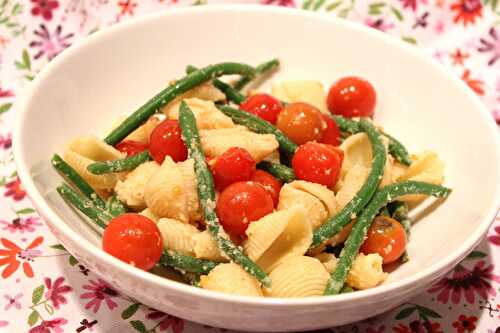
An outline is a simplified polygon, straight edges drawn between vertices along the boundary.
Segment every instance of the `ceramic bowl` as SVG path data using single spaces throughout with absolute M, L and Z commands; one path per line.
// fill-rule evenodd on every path
M 97 33 L 68 49 L 49 63 L 37 77 L 19 107 L 14 138 L 14 149 L 19 175 L 35 206 L 59 241 L 90 269 L 121 291 L 152 307 L 186 319 L 213 326 L 250 331 L 282 331 L 314 329 L 339 325 L 367 318 L 397 306 L 425 290 L 469 253 L 483 238 L 500 205 L 500 148 L 496 126 L 482 103 L 460 80 L 449 74 L 413 46 L 369 28 L 329 16 L 265 6 L 226 5 L 174 10 L 132 20 Z M 132 111 L 168 84 L 171 79 L 181 77 L 187 64 L 200 66 L 223 61 L 238 61 L 255 64 L 277 56 L 282 60 L 281 70 L 273 79 L 315 79 L 328 84 L 345 75 L 359 75 L 372 82 L 379 93 L 375 119 L 390 133 L 402 140 L 411 151 L 430 150 L 437 152 L 446 165 L 446 185 L 453 188 L 452 195 L 429 214 L 420 208 L 408 250 L 411 260 L 393 271 L 386 283 L 373 289 L 335 296 L 287 299 L 239 297 L 203 290 L 162 278 L 130 266 L 101 251 L 99 237 L 82 219 L 59 198 L 54 189 L 62 180 L 50 166 L 50 157 L 75 136 L 86 134 L 103 135 L 117 118 Z

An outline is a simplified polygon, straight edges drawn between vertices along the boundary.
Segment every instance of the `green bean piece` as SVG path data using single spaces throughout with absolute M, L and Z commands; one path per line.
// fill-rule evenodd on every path
M 344 132 L 348 132 L 354 134 L 360 132 L 361 130 L 358 122 L 354 120 L 338 115 L 331 115 L 331 118 L 336 122 L 339 127 L 340 130 Z
M 115 192 L 108 200 L 106 204 L 106 209 L 111 215 L 115 217 L 123 214 L 127 212 L 127 210 L 124 204 L 120 201 L 118 197 Z
M 395 201 L 388 205 L 388 206 L 392 212 L 392 217 L 399 222 L 405 231 L 407 242 L 410 237 L 411 221 L 408 215 L 408 207 L 406 203 L 399 201 Z M 407 251 L 405 251 L 400 258 L 400 262 L 404 263 L 405 262 L 409 261 L 409 256 Z
M 263 63 L 259 65 L 255 68 L 256 72 L 256 73 L 261 75 L 265 73 L 275 69 L 276 68 L 280 65 L 280 63 L 278 59 L 273 59 L 271 60 Z M 240 90 L 244 88 L 253 78 L 254 77 L 244 76 L 238 80 L 235 84 L 234 87 L 236 90 Z
M 64 177 L 80 191 L 84 196 L 92 201 L 97 207 L 101 208 L 105 208 L 105 203 L 102 199 L 86 181 L 68 164 L 57 154 L 54 154 L 51 160 L 53 167 Z
M 105 174 L 110 173 L 114 173 L 132 170 L 139 166 L 139 165 L 151 160 L 151 157 L 146 149 L 145 151 L 139 153 L 131 156 L 128 156 L 122 159 L 110 160 L 100 162 L 96 162 L 88 165 L 87 170 L 91 173 L 97 175 Z
M 208 274 L 219 263 L 212 261 L 200 259 L 185 255 L 179 253 L 174 251 L 168 250 L 164 250 L 160 258 L 159 263 L 160 265 L 173 267 L 180 270 L 187 272 L 203 274 Z
M 381 136 L 377 129 L 367 120 L 361 120 L 359 123 L 360 129 L 366 133 L 370 141 L 373 154 L 371 169 L 366 181 L 351 201 L 334 216 L 330 218 L 313 232 L 313 240 L 311 248 L 317 247 L 341 231 L 363 208 L 370 200 L 377 189 L 382 178 L 386 159 L 386 155 L 385 148 L 381 140 Z
M 275 177 L 282 182 L 286 183 L 294 181 L 296 177 L 293 169 L 289 167 L 279 163 L 274 163 L 266 161 L 263 161 L 257 164 L 257 168 L 265 171 L 269 173 Z
M 371 201 L 363 210 L 344 244 L 344 247 L 340 254 L 337 266 L 327 284 L 324 294 L 327 295 L 338 294 L 343 287 L 348 274 L 364 240 L 367 232 L 375 216 L 381 208 L 399 196 L 410 194 L 423 194 L 443 198 L 448 196 L 451 192 L 451 190 L 442 186 L 423 182 L 413 181 L 406 181 L 385 186 L 374 195 Z
M 95 222 L 98 226 L 102 228 L 106 228 L 107 223 L 112 217 L 110 214 L 101 209 L 94 206 L 92 202 L 86 198 L 80 195 L 68 185 L 64 183 L 57 188 L 57 192 L 61 195 L 62 198 L 70 203 L 81 212 Z
M 391 155 L 398 161 L 404 165 L 409 166 L 411 165 L 412 161 L 408 152 L 406 148 L 402 143 L 392 136 L 386 133 L 383 133 L 384 137 L 385 135 L 389 140 L 389 144 L 388 148 Z
M 341 290 L 340 292 L 341 294 L 346 293 L 354 292 L 353 288 L 352 288 L 348 286 L 344 286 Z
M 187 272 L 183 274 L 182 273 L 182 277 L 186 283 L 190 284 L 192 286 L 197 287 L 201 287 L 200 284 L 200 274 L 189 272 Z
M 271 281 L 267 274 L 250 259 L 244 254 L 242 250 L 233 244 L 220 225 L 219 220 L 215 212 L 216 199 L 212 175 L 205 161 L 205 157 L 201 145 L 200 138 L 194 115 L 187 104 L 183 101 L 180 105 L 179 114 L 179 121 L 182 132 L 183 139 L 188 149 L 189 156 L 194 160 L 194 167 L 197 180 L 197 189 L 206 224 L 209 231 L 216 241 L 219 247 L 227 256 L 240 265 L 246 271 L 255 277 L 266 286 L 270 286 Z
M 220 63 L 211 65 L 193 72 L 171 84 L 148 101 L 127 118 L 104 139 L 107 144 L 114 145 L 119 142 L 137 128 L 162 107 L 170 102 L 183 93 L 199 85 L 216 77 L 229 74 L 239 74 L 253 77 L 255 74 L 255 69 L 248 65 L 237 63 Z
M 219 109 L 225 114 L 230 117 L 236 123 L 242 125 L 246 127 L 250 130 L 258 133 L 267 134 L 273 134 L 278 142 L 280 147 L 280 151 L 286 155 L 290 156 L 294 154 L 296 149 L 297 149 L 297 145 L 293 142 L 282 132 L 274 126 L 268 122 L 254 115 L 249 113 L 242 110 L 236 109 L 229 106 L 220 106 Z

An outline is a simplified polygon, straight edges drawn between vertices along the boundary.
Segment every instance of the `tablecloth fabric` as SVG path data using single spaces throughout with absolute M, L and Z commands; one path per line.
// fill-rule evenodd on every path
M 118 292 L 91 272 L 61 247 L 33 209 L 16 174 L 11 145 L 12 123 L 16 110 L 13 104 L 44 65 L 66 48 L 99 29 L 147 13 L 193 5 L 208 5 L 222 1 L 198 0 L 181 1 L 171 0 L 0 0 L 0 333 L 124 332 L 221 332 L 225 330 L 198 325 L 149 308 Z M 389 0 L 382 1 L 344 0 L 262 0 L 260 4 L 295 7 L 299 10 L 326 12 L 330 15 L 343 17 L 386 32 L 422 48 L 458 76 L 486 103 L 495 122 L 500 123 L 500 1 L 458 0 Z M 500 333 L 500 219 L 497 218 L 487 237 L 475 251 L 444 278 L 410 302 L 382 315 L 348 326 L 326 329 L 320 332 L 406 333 L 411 332 L 475 332 Z M 247 3 L 258 3 L 258 1 L 237 1 Z M 453 118 L 448 125 L 453 127 Z

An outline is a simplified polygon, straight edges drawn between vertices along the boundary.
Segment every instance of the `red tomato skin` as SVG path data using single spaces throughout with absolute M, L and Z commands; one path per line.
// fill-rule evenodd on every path
M 174 120 L 166 119 L 156 126 L 152 132 L 150 138 L 150 147 L 149 145 L 150 154 L 157 163 L 161 164 L 167 155 L 171 157 L 173 161 L 178 162 L 186 160 L 188 155 L 187 147 L 185 145 L 182 139 L 182 133 L 178 121 Z
M 327 98 L 327 105 L 330 112 L 334 114 L 338 114 L 347 117 L 369 117 L 373 116 L 374 110 L 376 103 L 376 92 L 372 85 L 367 81 L 361 78 L 351 76 L 342 78 L 336 82 L 330 87 Z
M 163 242 L 160 231 L 154 222 L 148 218 L 142 215 L 133 213 L 126 213 L 112 219 L 106 228 L 103 235 L 102 242 L 102 246 L 104 251 L 125 262 L 143 270 L 149 270 L 154 267 L 159 260 L 163 250 Z
M 246 149 L 238 147 L 231 147 L 221 155 L 215 159 L 215 162 L 209 162 L 213 163 L 212 172 L 217 190 L 221 191 L 232 183 L 249 180 L 256 169 L 256 163 L 250 154 Z
M 382 216 L 377 216 L 374 220 L 367 234 L 367 237 L 359 250 L 364 254 L 377 253 L 383 258 L 383 264 L 389 264 L 398 260 L 405 251 L 407 241 L 405 231 L 398 221 L 388 217 Z
M 318 142 L 335 146 L 339 146 L 341 142 L 340 140 L 341 132 L 336 122 L 328 116 L 324 115 L 322 116 L 327 126 L 326 127 L 323 131 L 321 140 Z
M 336 183 L 339 177 L 344 155 L 342 150 L 333 146 L 314 142 L 309 142 L 298 147 L 292 160 L 292 167 L 298 179 L 318 183 L 332 188 Z
M 132 156 L 137 154 L 147 149 L 148 149 L 149 145 L 139 142 L 131 140 L 125 140 L 116 144 L 115 148 L 121 152 L 126 154 L 128 156 Z
M 274 97 L 268 94 L 263 93 L 259 93 L 253 95 L 249 97 L 240 105 L 240 109 L 246 111 L 255 115 L 269 122 L 274 125 L 276 123 L 279 112 L 282 110 L 282 105 L 280 101 Z
M 216 212 L 225 231 L 234 236 L 246 237 L 245 232 L 249 224 L 272 212 L 274 206 L 272 197 L 260 184 L 251 181 L 234 183 L 230 185 L 220 194 L 216 207 Z
M 252 176 L 250 180 L 259 183 L 271 196 L 273 200 L 274 207 L 277 207 L 279 200 L 279 195 L 281 188 L 282 184 L 273 176 L 269 173 L 265 171 L 261 170 L 256 170 Z

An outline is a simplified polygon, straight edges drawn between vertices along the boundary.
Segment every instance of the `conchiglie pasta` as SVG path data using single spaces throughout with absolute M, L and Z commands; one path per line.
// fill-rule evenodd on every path
M 272 95 L 281 100 L 288 102 L 303 102 L 308 103 L 318 108 L 322 113 L 329 113 L 326 103 L 325 89 L 322 83 L 318 81 L 306 80 L 302 80 L 298 81 L 286 81 L 279 84 L 274 84 L 272 87 Z
M 161 121 L 161 119 L 157 116 L 151 116 L 146 122 L 131 133 L 123 140 L 129 140 L 139 142 L 143 144 L 149 144 L 151 134 L 154 129 Z
M 232 147 L 240 147 L 246 149 L 257 163 L 258 163 L 278 149 L 278 143 L 273 134 L 260 134 L 249 131 L 243 127 L 239 126 L 234 128 L 224 129 L 204 130 L 200 131 L 202 148 L 206 156 L 215 157 L 220 156 L 228 149 Z
M 206 82 L 199 85 L 182 94 L 177 97 L 171 102 L 166 105 L 162 110 L 166 115 L 169 109 L 173 106 L 180 103 L 183 100 L 192 98 L 196 98 L 202 100 L 215 102 L 218 101 L 223 101 L 226 97 L 219 89 L 215 88 L 211 82 Z
M 365 255 L 361 253 L 355 259 L 347 277 L 346 282 L 349 286 L 355 289 L 366 289 L 373 288 L 386 280 L 388 274 L 383 271 L 382 264 L 383 258 L 378 254 L 371 254 Z
M 278 208 L 279 210 L 286 209 L 295 205 L 299 205 L 305 208 L 313 230 L 322 224 L 327 218 L 336 214 L 337 212 L 337 205 L 334 193 L 326 187 L 322 185 L 310 182 L 298 180 L 284 185 L 280 191 Z
M 125 157 L 125 155 L 96 137 L 92 136 L 83 136 L 75 139 L 69 144 L 63 155 L 63 159 L 96 190 L 108 190 L 113 189 L 118 180 L 123 176 L 122 174 L 114 173 L 99 175 L 94 175 L 87 170 L 88 165 L 97 161 L 102 161 L 119 159 Z
M 338 260 L 333 254 L 324 252 L 314 256 L 314 258 L 318 259 L 324 266 L 328 273 L 332 273 L 335 270 L 337 266 Z
M 243 245 L 245 251 L 249 257 L 253 260 L 266 272 L 272 271 L 275 267 L 288 258 L 303 255 L 312 243 L 312 229 L 305 209 L 299 206 L 294 206 L 287 209 L 278 211 L 265 216 L 257 221 L 250 224 L 246 232 L 248 238 Z
M 224 262 L 228 261 L 228 258 L 223 254 L 219 248 L 217 243 L 207 229 L 204 231 L 199 233 L 193 236 L 194 246 L 194 253 L 197 258 L 211 260 L 215 261 Z
M 143 210 L 146 206 L 144 197 L 144 193 L 146 185 L 149 180 L 155 173 L 159 171 L 160 167 L 156 162 L 152 161 L 151 162 L 147 162 L 140 165 L 135 169 L 128 173 L 123 181 L 119 180 L 115 187 L 115 192 L 120 200 L 128 206 L 136 210 Z
M 188 105 L 192 111 L 196 119 L 197 125 L 199 129 L 219 129 L 236 127 L 232 120 L 218 109 L 212 101 L 207 101 L 196 98 L 190 98 L 184 100 Z M 164 112 L 169 119 L 178 119 L 180 103 L 169 104 L 169 107 L 164 109 Z
M 158 223 L 159 219 L 156 215 L 154 215 L 152 211 L 148 208 L 145 209 L 138 214 L 140 214 L 152 220 L 153 222 Z
M 187 255 L 194 256 L 194 236 L 202 232 L 192 225 L 174 219 L 166 218 L 161 218 L 157 224 L 162 236 L 164 248 L 178 252 Z
M 346 171 L 345 175 L 341 181 L 338 185 L 338 190 L 336 196 L 337 203 L 340 209 L 344 207 L 353 199 L 356 194 L 360 189 L 365 182 L 367 178 L 369 172 L 368 168 L 362 165 L 358 164 L 354 164 L 351 168 Z
M 200 220 L 201 214 L 196 186 L 196 180 L 194 172 L 194 163 L 191 158 L 183 162 L 175 163 L 168 155 L 158 171 L 148 181 L 145 188 L 144 196 L 147 207 L 158 217 L 167 217 L 177 219 L 184 222 L 190 222 Z
M 264 295 L 272 297 L 301 297 L 318 296 L 323 295 L 325 288 L 330 276 L 322 263 L 317 259 L 305 256 L 299 256 L 286 259 L 280 263 L 277 267 L 273 269 L 269 275 L 272 281 L 272 285 L 268 288 L 264 288 Z
M 252 296 L 263 296 L 259 283 L 256 279 L 243 270 L 240 266 L 234 263 L 227 263 L 225 264 L 220 264 L 210 271 L 208 275 L 201 276 L 200 283 L 201 288 L 235 295 Z

